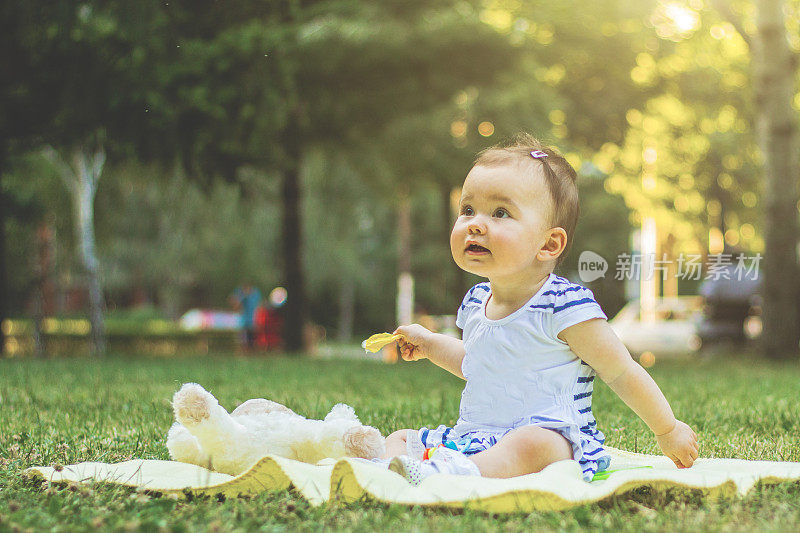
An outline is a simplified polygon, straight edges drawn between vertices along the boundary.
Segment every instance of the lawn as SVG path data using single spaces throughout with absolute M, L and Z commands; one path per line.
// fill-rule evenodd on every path
M 28 360 L 0 360 L 0 531 L 20 529 L 236 530 L 469 530 L 494 529 L 574 530 L 600 528 L 621 531 L 664 530 L 787 531 L 800 529 L 800 483 L 757 487 L 745 498 L 712 502 L 678 493 L 650 493 L 644 490 L 568 511 L 494 516 L 477 513 L 429 510 L 363 501 L 356 504 L 331 503 L 315 509 L 291 492 L 267 493 L 251 499 L 170 499 L 110 486 L 51 487 L 24 479 L 21 471 L 29 466 L 73 463 L 88 460 L 113 462 L 136 458 L 168 459 L 164 441 L 172 419 L 169 400 L 182 382 L 197 381 L 213 392 L 228 409 L 251 397 L 268 397 L 310 417 L 322 417 L 338 401 L 352 405 L 363 421 L 387 433 L 398 428 L 456 422 L 461 383 L 427 362 L 386 365 L 377 362 L 268 358 L 245 359 L 221 356 L 177 359 L 113 358 L 98 362 L 86 359 Z M 688 363 L 660 362 L 650 370 L 679 416 L 695 428 L 701 439 L 701 456 L 800 461 L 800 362 L 779 364 L 741 356 L 734 359 L 717 358 Z M 605 385 L 597 384 L 593 407 L 609 445 L 640 452 L 658 452 L 647 428 Z

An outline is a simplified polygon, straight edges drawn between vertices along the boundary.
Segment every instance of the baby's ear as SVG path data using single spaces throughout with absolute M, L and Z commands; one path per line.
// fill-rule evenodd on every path
M 568 239 L 566 231 L 560 227 L 555 227 L 550 229 L 546 236 L 544 244 L 537 254 L 537 258 L 544 262 L 554 260 L 558 258 L 563 253 L 566 248 Z

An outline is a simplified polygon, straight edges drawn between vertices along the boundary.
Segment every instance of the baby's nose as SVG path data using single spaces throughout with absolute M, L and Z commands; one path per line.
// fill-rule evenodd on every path
M 486 230 L 485 224 L 484 224 L 478 220 L 473 220 L 468 226 L 468 232 L 471 234 L 485 234 Z

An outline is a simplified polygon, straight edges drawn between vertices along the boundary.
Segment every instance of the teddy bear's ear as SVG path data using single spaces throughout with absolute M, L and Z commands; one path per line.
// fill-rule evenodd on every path
M 258 415 L 267 414 L 273 412 L 283 412 L 289 414 L 295 415 L 294 411 L 283 405 L 273 401 L 261 398 L 256 399 L 251 399 L 246 401 L 237 407 L 231 414 L 232 416 L 249 415 Z
M 354 409 L 346 404 L 341 403 L 334 406 L 331 410 L 325 417 L 325 421 L 340 419 L 343 420 L 351 420 L 359 423 L 359 420 L 355 413 Z

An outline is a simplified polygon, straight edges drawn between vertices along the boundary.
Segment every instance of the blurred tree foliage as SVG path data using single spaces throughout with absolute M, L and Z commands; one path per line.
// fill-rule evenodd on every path
M 610 260 L 629 248 L 629 235 L 642 213 L 655 214 L 660 229 L 678 237 L 682 252 L 708 248 L 708 233 L 716 227 L 730 243 L 758 252 L 763 246 L 758 218 L 758 153 L 755 147 L 749 53 L 730 22 L 705 2 L 645 0 L 522 2 L 509 0 L 364 2 L 360 0 L 182 2 L 88 2 L 52 10 L 28 2 L 30 38 L 16 31 L 15 47 L 32 58 L 19 71 L 27 81 L 40 79 L 30 66 L 57 60 L 32 48 L 65 39 L 105 48 L 87 53 L 84 61 L 61 59 L 75 69 L 75 84 L 107 111 L 101 117 L 89 112 L 80 131 L 105 131 L 110 160 L 97 194 L 97 235 L 104 285 L 111 308 L 151 302 L 173 317 L 191 306 L 221 307 L 236 284 L 249 279 L 264 290 L 289 283 L 290 294 L 303 294 L 311 319 L 331 330 L 360 335 L 393 328 L 397 269 L 398 198 L 407 194 L 412 204 L 411 263 L 420 308 L 432 313 L 452 313 L 472 278 L 457 270 L 450 257 L 447 237 L 452 223 L 451 194 L 461 183 L 477 151 L 524 129 L 559 147 L 581 173 L 582 217 L 572 252 L 559 273 L 572 275 L 581 249 L 594 250 Z M 55 176 L 27 151 L 50 139 L 41 125 L 52 119 L 32 121 L 23 143 L 5 144 L 14 156 L 1 189 L 17 205 L 37 208 L 17 211 L 7 229 L 12 308 L 21 315 L 30 296 L 35 225 L 48 213 L 58 235 L 57 276 L 64 281 L 74 267 L 67 200 L 53 192 Z M 59 99 L 46 99 L 41 86 L 58 95 L 57 84 L 14 88 L 54 116 L 61 113 Z M 594 288 L 610 316 L 623 304 L 622 286 L 605 283 Z M 115 79 L 81 84 L 78 72 L 83 65 Z M 69 32 L 47 32 L 63 18 L 77 21 Z M 747 15 L 752 2 L 739 0 L 731 7 Z M 642 174 L 657 176 L 653 188 L 642 189 Z M 57 82 L 64 69 L 48 73 Z M 76 138 L 65 134 L 63 147 Z M 788 20 L 797 27 L 796 11 Z
M 511 66 L 516 55 L 502 36 L 477 18 L 476 2 L 441 0 L 425 2 L 394 1 L 371 4 L 349 0 L 295 1 L 280 2 L 209 3 L 200 10 L 195 2 L 176 2 L 163 11 L 168 14 L 161 29 L 167 41 L 185 49 L 175 60 L 162 63 L 162 74 L 156 80 L 166 125 L 188 124 L 188 128 L 181 127 L 176 137 L 183 138 L 183 161 L 189 169 L 206 175 L 234 177 L 238 168 L 245 163 L 276 172 L 281 178 L 282 237 L 280 251 L 283 279 L 289 295 L 286 307 L 286 345 L 293 350 L 301 347 L 306 304 L 305 269 L 302 257 L 305 245 L 301 211 L 303 191 L 301 180 L 302 165 L 310 150 L 327 144 L 333 151 L 356 137 L 369 135 L 385 127 L 388 122 L 407 113 L 422 112 L 448 100 L 461 85 L 489 83 L 493 73 Z M 178 98 L 164 98 L 164 94 L 177 94 Z
M 126 140 L 128 117 L 137 107 L 135 88 L 136 71 L 130 67 L 126 36 L 118 34 L 116 20 L 108 12 L 114 9 L 106 6 L 96 11 L 91 5 L 62 2 L 5 2 L 2 7 L 2 49 L 6 57 L 0 90 L 4 111 L 0 117 L 0 176 L 7 170 L 7 154 L 47 146 L 51 160 L 57 162 L 73 200 L 75 229 L 82 273 L 88 285 L 94 351 L 101 355 L 105 350 L 103 319 L 103 300 L 93 234 L 93 197 L 106 158 L 105 139 L 108 134 L 118 143 Z M 0 255 L 4 259 L 0 272 L 0 323 L 8 301 L 5 269 L 4 233 L 0 238 Z M 0 180 L 1 203 L 14 203 L 13 195 L 6 195 Z M 5 209 L 0 211 L 0 228 L 5 229 Z
M 711 228 L 720 230 L 729 244 L 752 250 L 763 250 L 763 241 L 754 229 L 758 222 L 758 158 L 753 129 L 753 101 L 749 78 L 749 56 L 746 44 L 730 25 L 712 8 L 696 10 L 684 6 L 683 11 L 669 13 L 662 8 L 653 14 L 656 32 L 662 35 L 657 48 L 638 53 L 630 78 L 653 94 L 644 104 L 625 113 L 628 126 L 624 142 L 604 145 L 595 156 L 595 164 L 612 175 L 607 182 L 607 190 L 624 197 L 628 205 L 635 210 L 634 222 L 639 222 L 638 214 L 646 212 L 655 215 L 659 227 L 677 236 L 679 249 L 698 253 L 708 249 L 708 235 Z M 675 17 L 681 17 L 683 26 L 678 26 Z

